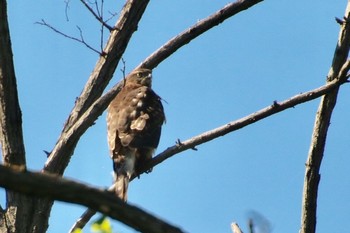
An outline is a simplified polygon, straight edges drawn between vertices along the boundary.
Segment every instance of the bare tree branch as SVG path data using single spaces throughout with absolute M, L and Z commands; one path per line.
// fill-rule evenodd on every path
M 6 1 L 0 1 L 0 141 L 2 149 L 2 153 L 4 164 L 7 166 L 13 165 L 25 169 L 26 165 L 25 150 L 23 139 L 22 124 L 22 116 L 18 96 L 16 79 L 13 60 L 13 55 L 7 16 L 7 5 Z M 11 219 L 11 221 L 6 221 L 6 224 L 1 224 L 0 229 L 3 233 L 4 228 L 15 230 L 17 232 L 24 232 L 28 223 L 25 218 L 31 211 L 31 203 L 26 196 L 6 189 L 6 211 L 1 213 L 0 222 L 4 219 Z M 13 212 L 14 208 L 17 212 Z
M 149 0 L 128 0 L 125 4 L 115 27 L 120 30 L 113 30 L 111 33 L 103 53 L 96 65 L 79 98 L 76 100 L 75 105 L 68 118 L 65 124 L 61 134 L 44 167 L 43 171 L 48 172 L 62 174 L 67 166 L 77 143 L 81 135 L 73 140 L 71 138 L 68 144 L 64 141 L 70 138 L 67 132 L 71 127 L 79 118 L 103 92 L 106 86 L 112 77 L 121 57 L 125 50 L 131 37 L 136 30 L 139 22 L 148 4 Z M 28 230 L 31 232 L 45 232 L 48 226 L 48 222 L 49 213 L 53 204 L 52 200 L 46 199 L 39 199 L 34 202 L 35 208 L 34 212 L 42 214 L 40 215 L 34 215 L 31 228 Z M 65 143 L 65 147 L 61 146 Z
M 17 85 L 13 61 L 13 56 L 8 25 L 6 10 L 6 1 L 1 1 L 0 10 L 0 30 L 1 34 L 0 41 L 0 129 L 1 127 L 0 135 L 3 159 L 5 164 L 8 165 L 15 164 L 13 165 L 25 166 L 26 163 L 22 129 L 22 118 L 21 111 L 18 99 Z
M 96 213 L 96 211 L 90 208 L 86 210 L 81 216 L 73 225 L 69 231 L 69 233 L 73 233 L 75 230 L 79 229 L 83 229 L 85 226 Z
M 115 69 L 115 68 L 111 71 L 109 65 L 104 71 L 99 63 L 102 62 L 106 64 L 105 58 L 101 58 L 99 62 L 96 66 L 96 68 L 85 87 L 82 94 L 78 99 L 74 108 L 71 113 L 62 133 L 60 138 L 57 143 L 46 164 L 45 170 L 52 171 L 53 167 L 60 166 L 59 172 L 62 173 L 64 168 L 68 163 L 70 156 L 64 159 L 65 163 L 60 162 L 61 158 L 58 154 L 62 153 L 72 155 L 74 147 L 81 135 L 75 134 L 73 138 L 68 138 L 73 136 L 71 133 L 75 130 L 70 130 L 70 128 L 79 129 L 81 133 L 83 133 L 92 123 L 85 124 L 86 120 L 82 120 L 78 119 L 84 114 L 84 119 L 89 115 L 84 113 L 88 108 L 92 111 L 92 108 L 89 108 L 92 104 L 91 100 L 99 98 L 97 95 L 92 94 L 98 91 L 93 91 L 99 87 L 99 91 L 103 91 L 102 90 L 108 82 L 103 82 L 102 78 L 106 78 L 107 76 L 112 75 Z M 242 0 L 237 2 L 236 5 L 224 8 L 214 15 L 220 15 L 218 16 L 212 16 L 213 19 L 208 22 L 204 23 L 204 25 L 210 24 L 211 25 L 218 24 L 229 17 L 229 11 L 233 16 L 233 14 L 248 8 L 248 7 L 262 0 Z M 103 98 L 96 102 L 99 105 L 103 107 L 102 111 L 96 109 L 95 113 L 100 111 L 100 115 L 109 103 L 118 92 L 121 84 L 117 84 L 111 91 L 106 94 Z M 206 30 L 200 29 L 203 24 L 198 24 L 199 29 L 195 27 L 188 29 L 196 35 L 198 35 L 197 31 L 205 32 L 208 28 Z M 121 31 L 112 31 L 111 35 L 110 42 L 114 41 L 114 34 L 119 34 L 123 32 L 123 27 L 116 25 Z M 111 54 L 111 52 L 107 52 L 111 46 L 108 42 L 105 52 L 107 54 L 106 59 L 112 57 L 116 57 Z M 186 44 L 186 40 L 181 40 L 177 42 L 176 46 L 182 46 Z M 131 18 L 131 13 L 124 10 L 121 16 L 122 19 L 124 14 Z M 99 115 L 94 115 L 88 116 L 92 118 L 88 122 L 95 121 Z M 161 56 L 161 53 L 156 53 L 159 54 L 151 57 Z M 100 82 L 100 86 L 96 86 L 96 82 Z M 156 59 L 159 63 L 163 59 Z M 108 75 L 104 73 L 108 71 Z M 78 125 L 77 121 L 81 121 Z M 87 128 L 81 127 L 83 126 L 87 127 Z M 150 59 L 154 61 L 154 59 Z
M 272 105 L 266 107 L 238 120 L 230 122 L 220 127 L 203 133 L 181 142 L 177 142 L 175 145 L 171 146 L 156 156 L 149 162 L 140 169 L 140 174 L 148 171 L 152 168 L 169 158 L 179 153 L 189 149 L 192 149 L 199 145 L 242 128 L 270 116 L 295 106 L 317 98 L 330 92 L 337 88 L 343 83 L 347 82 L 347 72 L 350 68 L 350 61 L 347 61 L 342 68 L 338 78 L 330 82 L 325 85 L 307 92 L 295 96 L 281 102 L 274 101 Z M 108 99 L 113 97 L 121 86 L 120 83 L 108 92 L 105 95 L 95 102 L 82 118 L 81 117 L 71 130 L 75 131 L 79 131 L 79 124 L 91 124 L 91 120 L 90 117 L 101 114 L 104 109 L 102 109 Z M 79 226 L 84 226 L 94 214 L 94 212 L 87 210 L 81 217 L 79 220 Z M 135 175 L 131 178 L 134 179 Z
M 180 229 L 167 223 L 136 207 L 125 203 L 114 195 L 114 193 L 108 191 L 95 188 L 62 178 L 56 175 L 52 175 L 43 173 L 35 173 L 3 166 L 0 166 L 0 185 L 5 188 L 30 195 L 58 200 L 83 205 L 91 208 L 122 222 L 127 225 L 141 232 L 160 233 L 168 232 L 171 233 L 183 233 Z
M 101 17 L 102 11 L 101 9 L 101 15 L 100 13 L 96 13 L 86 2 L 87 1 L 81 0 L 80 0 L 82 3 L 92 14 L 100 23 L 110 31 L 115 30 L 115 27 L 112 27 L 109 25 L 104 21 L 102 15 Z
M 237 0 L 236 2 L 228 4 L 224 7 L 218 11 L 206 18 L 201 20 L 191 27 L 187 29 L 169 41 L 152 54 L 141 63 L 138 67 L 145 67 L 151 69 L 155 68 L 160 63 L 180 48 L 189 42 L 210 29 L 218 25 L 227 19 L 238 13 L 251 7 L 258 3 L 264 0 Z
M 316 116 L 309 152 L 306 166 L 302 204 L 301 228 L 300 233 L 314 233 L 316 229 L 317 198 L 318 192 L 318 186 L 320 179 L 320 174 L 319 174 L 321 163 L 323 158 L 327 134 L 330 123 L 332 112 L 336 104 L 339 87 L 336 87 L 333 91 L 322 97 Z M 350 25 L 349 21 L 350 17 L 350 3 L 349 0 L 345 13 L 344 21 L 342 25 L 333 60 L 332 65 L 328 74 L 327 81 L 329 83 L 338 78 L 343 71 L 345 66 L 350 62 L 347 61 L 350 45 Z
M 178 143 L 168 148 L 156 156 L 147 164 L 141 169 L 141 172 L 146 172 L 146 171 L 174 155 L 186 150 L 195 148 L 196 146 L 225 135 L 261 120 L 265 118 L 285 110 L 289 108 L 294 108 L 295 106 L 317 98 L 335 89 L 341 84 L 345 82 L 344 80 L 335 80 L 327 84 L 316 89 L 307 92 L 302 94 L 297 95 L 281 102 L 273 102 L 273 104 L 247 116 L 242 118 L 235 121 L 230 122 L 222 126 L 212 130 L 208 131 L 184 141 Z M 350 68 L 350 62 L 349 64 L 348 69 Z
M 101 56 L 87 82 L 80 96 L 77 100 L 73 109 L 65 124 L 61 137 L 91 105 L 96 99 L 100 97 L 108 83 L 111 79 L 119 62 L 121 57 L 124 52 L 133 33 L 137 30 L 138 24 L 148 4 L 149 0 L 128 0 L 123 9 L 115 26 L 119 30 L 113 30 L 111 33 L 106 46 L 103 52 L 104 56 Z
M 77 26 L 77 30 L 78 29 L 80 34 L 80 38 L 74 37 L 66 34 L 62 32 L 46 22 L 43 18 L 41 21 L 42 22 L 36 22 L 36 24 L 42 25 L 47 27 L 60 35 L 61 35 L 67 38 L 78 42 L 81 43 L 91 50 L 95 52 L 100 55 L 102 54 L 102 53 L 91 46 L 84 40 L 83 34 L 81 28 Z
M 112 31 L 111 36 L 105 50 L 106 58 L 102 57 L 101 58 L 92 74 L 81 95 L 76 102 L 75 108 L 72 111 L 66 123 L 63 131 L 45 166 L 45 170 L 50 171 L 56 170 L 61 174 L 67 164 L 76 144 L 80 137 L 80 135 L 74 134 L 74 140 L 71 140 L 68 132 L 71 127 L 82 130 L 81 133 L 85 131 L 87 128 L 83 129 L 81 126 L 73 126 L 83 114 L 87 116 L 84 112 L 92 105 L 92 100 L 97 98 L 113 74 L 116 66 L 111 67 L 110 64 L 113 60 L 115 66 L 116 64 L 115 60 L 120 60 L 120 53 L 113 55 L 113 53 L 121 52 L 119 47 L 121 43 L 115 44 L 115 47 L 113 47 L 116 35 L 122 35 L 127 24 L 127 22 L 136 20 L 130 20 L 128 19 L 138 12 L 138 17 L 141 17 L 140 13 L 141 9 L 137 10 L 138 7 L 136 2 L 131 1 L 126 4 L 125 8 L 122 13 L 116 27 L 120 29 L 120 31 Z M 212 17 L 216 20 L 211 20 L 209 24 L 218 24 L 229 16 L 228 12 L 234 12 L 236 13 L 243 10 L 256 3 L 262 0 L 243 0 L 236 3 L 239 7 L 226 7 L 217 13 L 219 15 L 225 15 L 221 17 Z M 114 88 L 115 92 L 112 96 L 110 92 L 105 96 L 105 100 L 110 101 L 118 92 L 119 88 Z M 195 35 L 197 31 L 205 32 L 208 28 L 202 31 L 194 27 L 190 29 Z M 182 42 L 182 45 L 189 43 L 184 40 L 180 40 L 177 44 L 178 47 Z M 107 107 L 109 102 L 105 103 L 99 102 L 105 108 Z M 63 158 L 57 155 L 60 154 L 70 155 Z M 131 12 L 131 6 L 135 5 L 134 13 Z M 93 122 L 98 116 L 95 115 L 92 120 Z M 88 127 L 92 124 L 82 124 Z M 131 25 L 136 29 L 137 24 Z M 146 7 L 147 3 L 144 3 L 143 7 Z M 127 20 L 123 18 L 127 16 Z M 118 55 L 119 59 L 115 59 Z M 112 57 L 112 61 L 108 60 Z M 199 24 L 200 29 L 202 24 Z M 73 129 L 69 132 L 72 133 Z M 60 160 L 63 159 L 64 163 Z M 159 62 L 162 61 L 158 59 Z

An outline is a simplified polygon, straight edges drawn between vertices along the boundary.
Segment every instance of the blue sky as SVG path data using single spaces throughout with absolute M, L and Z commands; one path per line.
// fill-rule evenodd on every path
M 166 101 L 164 105 L 167 118 L 157 153 L 174 144 L 177 139 L 184 140 L 254 112 L 270 104 L 275 100 L 281 100 L 324 84 L 332 59 L 339 32 L 339 25 L 335 22 L 334 17 L 342 18 L 347 1 L 272 1 L 263 2 L 248 10 L 237 15 L 188 44 L 162 63 L 153 71 L 155 91 Z M 179 226 L 187 232 L 230 232 L 230 222 L 237 221 L 246 230 L 247 214 L 252 210 L 257 211 L 270 221 L 274 232 L 298 232 L 300 225 L 301 200 L 305 165 L 315 115 L 319 99 L 296 107 L 200 146 L 197 151 L 187 151 L 177 155 L 158 166 L 150 173 L 131 183 L 129 190 L 129 202 Z M 79 36 L 76 24 L 82 28 L 86 41 L 99 49 L 99 25 L 78 1 L 72 1 L 68 10 L 69 22 L 66 21 L 64 1 L 9 1 L 9 17 L 20 101 L 23 115 L 23 124 L 28 167 L 33 170 L 41 169 L 46 159 L 43 150 L 52 150 L 67 117 L 91 72 L 98 58 L 97 54 L 82 45 L 58 35 L 46 28 L 34 23 L 43 19 L 67 34 Z M 341 90 L 332 120 L 321 171 L 317 232 L 346 232 L 349 228 L 348 218 L 350 214 L 350 179 L 348 173 L 350 144 L 349 123 L 349 88 L 346 84 Z M 124 55 L 127 73 L 168 40 L 193 24 L 224 6 L 228 2 L 221 0 L 176 0 L 155 0 L 150 2 L 146 12 Z M 112 166 L 107 149 L 105 117 L 104 113 L 81 139 L 64 176 L 99 187 L 108 187 L 112 181 Z M 57 202 L 53 208 L 48 232 L 66 232 L 85 209 L 79 206 Z M 120 11 L 123 1 L 110 1 L 104 8 L 114 12 Z M 113 225 L 116 232 L 134 232 L 115 221 Z M 123 77 L 119 66 L 109 88 Z M 1 191 L 0 201 L 4 202 L 4 195 Z

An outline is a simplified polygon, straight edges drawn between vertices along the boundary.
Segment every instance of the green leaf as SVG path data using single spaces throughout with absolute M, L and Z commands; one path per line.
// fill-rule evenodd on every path
M 112 228 L 110 220 L 105 216 L 102 216 L 102 217 L 98 219 L 94 222 L 92 223 L 91 228 L 92 232 L 105 233 L 112 233 Z

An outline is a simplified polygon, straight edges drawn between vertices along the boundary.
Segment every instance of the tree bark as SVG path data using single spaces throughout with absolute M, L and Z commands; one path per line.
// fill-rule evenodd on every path
M 70 180 L 62 178 L 60 176 L 53 174 L 37 173 L 15 169 L 8 168 L 4 166 L 0 166 L 0 182 L 2 186 L 11 189 L 33 196 L 42 197 L 84 205 L 100 212 L 124 223 L 136 230 L 141 232 L 158 233 L 182 233 L 183 231 L 176 227 L 152 215 L 141 209 L 123 202 L 112 192 L 95 188 Z
M 309 152 L 306 165 L 302 203 L 302 213 L 300 233 L 312 233 L 316 232 L 316 223 L 318 187 L 320 180 L 320 168 L 324 154 L 324 152 L 328 130 L 333 110 L 336 104 L 339 87 L 333 90 L 333 91 L 322 97 L 316 116 Z M 342 72 L 342 68 L 348 63 L 347 61 L 350 45 L 350 27 L 349 23 L 350 15 L 350 2 L 348 2 L 344 18 L 345 20 L 342 25 L 331 68 L 327 77 L 327 83 L 331 82 L 334 80 L 343 78 L 346 73 Z
M 62 175 L 68 164 L 81 135 L 86 131 L 87 127 L 74 136 L 70 138 L 71 128 L 102 93 L 113 75 L 121 57 L 124 52 L 133 33 L 137 30 L 138 24 L 148 4 L 149 0 L 128 0 L 124 6 L 119 18 L 109 38 L 104 50 L 95 67 L 79 98 L 76 100 L 75 105 L 54 148 L 45 164 L 43 171 Z M 35 208 L 33 212 L 41 214 L 34 214 L 31 223 L 30 232 L 46 232 L 48 225 L 48 220 L 53 202 L 52 200 L 41 198 L 34 201 Z
M 22 117 L 18 99 L 16 79 L 13 61 L 13 56 L 7 17 L 7 4 L 5 0 L 0 1 L 0 129 L 0 135 L 2 150 L 3 161 L 6 166 L 12 166 L 17 167 L 23 170 L 26 166 L 25 151 L 23 140 L 22 125 Z M 22 233 L 27 232 L 29 223 L 25 220 L 31 215 L 32 208 L 31 199 L 24 195 L 10 190 L 6 190 L 6 195 L 7 205 L 5 210 L 1 209 L 0 220 L 0 226 L 1 232 L 13 232 Z

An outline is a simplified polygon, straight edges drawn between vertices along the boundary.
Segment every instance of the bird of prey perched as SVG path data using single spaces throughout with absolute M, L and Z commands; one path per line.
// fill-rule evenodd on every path
M 150 160 L 154 152 L 158 145 L 161 133 L 161 129 L 162 125 L 165 121 L 165 117 L 161 99 L 151 88 L 152 76 L 152 71 L 148 69 L 138 68 L 129 74 L 124 81 L 124 86 L 110 104 L 108 108 L 107 120 L 108 140 L 110 155 L 113 160 L 113 166 L 115 174 L 115 194 L 125 202 L 127 199 L 127 192 L 129 180 L 133 174 L 138 175 L 138 171 L 146 161 Z

